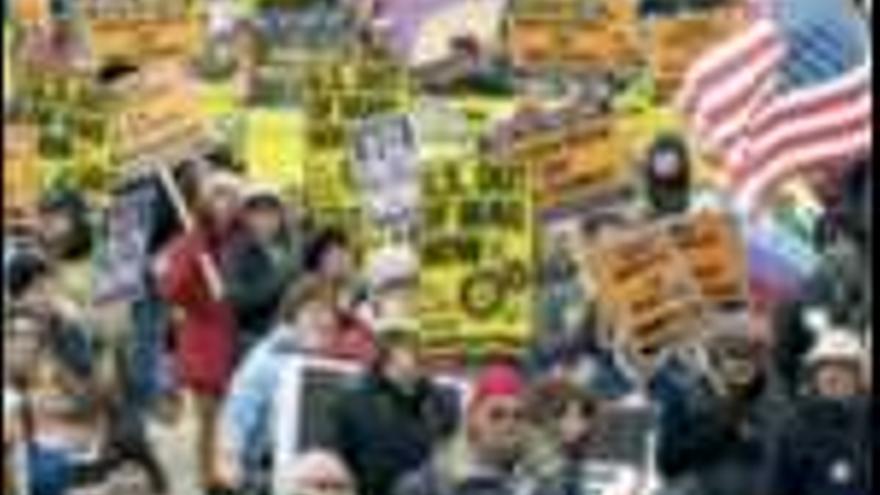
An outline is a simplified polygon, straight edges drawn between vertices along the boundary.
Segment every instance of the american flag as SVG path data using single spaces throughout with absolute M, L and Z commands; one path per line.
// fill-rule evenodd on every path
M 764 201 L 775 188 L 792 177 L 811 168 L 843 166 L 871 150 L 871 60 L 868 29 L 859 13 L 845 1 L 799 0 L 753 1 L 752 17 L 743 31 L 714 47 L 697 59 L 687 72 L 676 102 L 699 143 L 722 157 L 730 179 L 731 193 L 736 205 L 751 217 L 760 211 Z

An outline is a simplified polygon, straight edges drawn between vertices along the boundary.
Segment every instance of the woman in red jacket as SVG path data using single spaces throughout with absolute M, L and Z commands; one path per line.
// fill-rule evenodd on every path
M 218 263 L 221 258 L 220 252 L 228 242 L 234 228 L 239 207 L 240 183 L 234 175 L 214 171 L 203 177 L 197 195 L 192 227 L 171 241 L 156 267 L 161 295 L 174 307 L 174 321 L 176 340 L 176 366 L 183 386 L 193 397 L 198 416 L 198 450 L 203 488 L 209 493 L 214 483 L 212 460 L 214 451 L 216 414 L 232 372 L 235 336 L 235 321 L 232 307 L 224 296 Z

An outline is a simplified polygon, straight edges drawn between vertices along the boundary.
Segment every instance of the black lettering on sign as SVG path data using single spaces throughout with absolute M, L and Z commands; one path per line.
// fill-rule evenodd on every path
M 435 203 L 424 207 L 423 214 L 424 223 L 428 229 L 432 229 L 443 228 L 447 222 L 449 208 L 447 204 Z
M 524 228 L 524 222 L 523 213 L 524 207 L 521 200 L 513 198 L 492 198 L 488 199 L 470 199 L 462 202 L 459 212 L 459 222 L 463 228 L 481 228 L 488 227 L 511 230 L 520 230 Z
M 421 252 L 421 261 L 427 265 L 454 265 L 463 263 L 472 264 L 478 263 L 482 256 L 482 244 L 479 238 L 474 236 L 463 236 L 459 234 L 450 234 L 427 240 L 423 245 Z
M 478 189 L 482 192 L 514 192 L 523 189 L 524 170 L 520 167 L 490 165 L 483 165 L 476 168 L 476 180 Z

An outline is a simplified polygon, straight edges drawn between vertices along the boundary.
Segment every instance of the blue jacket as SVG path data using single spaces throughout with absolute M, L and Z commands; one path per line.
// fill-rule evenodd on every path
M 234 376 L 221 412 L 221 432 L 228 437 L 242 466 L 244 472 L 248 474 L 260 472 L 267 466 L 271 455 L 270 429 L 274 397 L 280 383 L 281 374 L 285 361 L 299 349 L 292 332 L 289 328 L 280 327 L 258 342 L 248 355 Z

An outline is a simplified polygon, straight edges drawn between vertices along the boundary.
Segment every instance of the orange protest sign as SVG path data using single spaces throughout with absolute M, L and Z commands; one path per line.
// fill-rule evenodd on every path
M 115 139 L 113 143 L 115 156 L 118 161 L 129 163 L 185 152 L 201 145 L 208 140 L 207 129 L 192 82 L 185 73 L 185 68 L 171 61 L 149 65 L 134 75 L 127 78 L 116 87 L 122 101 L 114 122 Z
M 86 32 L 93 55 L 100 60 L 124 60 L 130 62 L 137 62 L 162 57 L 189 57 L 197 52 L 204 36 L 205 20 L 199 12 L 199 2 L 183 0 L 115 0 L 109 3 L 98 0 L 85 0 L 81 8 L 84 13 Z
M 649 24 L 649 62 L 657 83 L 657 88 L 660 95 L 666 97 L 670 95 L 678 88 L 683 77 L 690 64 L 709 47 L 713 46 L 713 40 L 717 41 L 729 36 L 742 27 L 744 21 L 739 9 L 727 8 L 677 17 L 652 19 Z
M 524 142 L 515 144 L 512 150 L 514 161 L 528 164 L 534 177 L 533 184 L 537 205 L 541 208 L 551 208 L 582 200 L 595 194 L 608 192 L 624 185 L 630 177 L 626 149 L 610 116 L 578 116 L 576 122 L 561 129 L 537 133 Z
M 722 306 L 730 304 L 746 304 L 746 264 L 744 246 L 731 218 L 719 211 L 703 210 L 697 213 L 670 223 L 667 230 L 688 264 L 706 300 L 715 305 Z
M 610 338 L 630 351 L 637 361 L 650 362 L 660 351 L 690 342 L 701 332 L 704 307 L 698 286 L 672 240 L 654 224 L 637 229 L 600 235 L 584 259 L 596 285 L 600 309 L 611 328 Z
M 15 124 L 5 124 L 3 144 L 4 149 L 3 170 L 4 215 L 26 215 L 31 212 L 36 205 L 40 194 L 41 180 L 38 151 L 39 132 L 37 128 L 29 125 Z
M 25 24 L 39 24 L 44 22 L 50 18 L 50 8 L 48 0 L 18 0 L 12 1 L 13 17 Z

